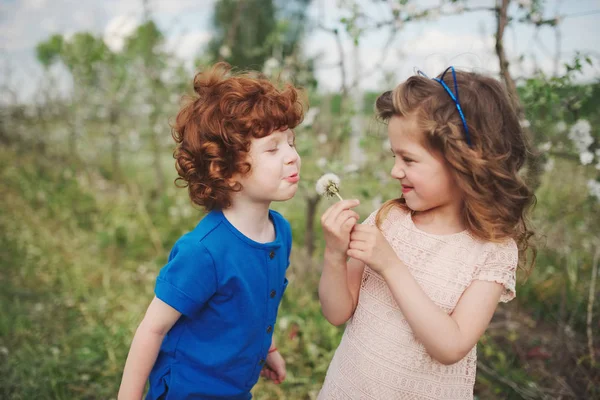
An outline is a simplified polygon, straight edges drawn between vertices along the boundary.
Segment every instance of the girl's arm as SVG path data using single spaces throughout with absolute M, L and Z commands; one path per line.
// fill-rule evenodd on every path
M 494 282 L 475 280 L 464 292 L 452 314 L 448 315 L 431 300 L 416 281 L 406 266 L 399 259 L 396 265 L 384 270 L 382 274 L 394 298 L 409 324 L 415 336 L 424 346 L 430 356 L 443 364 L 449 365 L 457 362 L 466 356 L 476 344 L 485 331 L 497 307 L 498 302 L 504 289 L 502 285 Z
M 151 370 L 156 360 L 161 345 L 165 335 L 180 317 L 181 313 L 176 310 L 159 299 L 155 296 L 148 308 L 144 318 L 140 324 L 134 336 L 124 370 L 121 384 L 118 396 L 118 400 L 126 400 L 133 399 L 138 400 L 142 399 L 144 389 Z
M 351 209 L 360 203 L 356 200 L 344 200 L 333 205 L 320 217 L 326 243 L 324 258 L 324 263 L 319 285 L 319 296 L 323 314 L 328 321 L 336 326 L 344 323 L 350 318 L 354 311 L 363 268 L 363 264 L 355 260 L 346 261 L 346 254 L 350 238 L 350 232 L 359 218 L 358 214 Z
M 353 314 L 356 308 L 361 281 L 364 268 L 364 263 L 351 258 L 347 262 L 345 253 L 340 255 L 327 250 L 325 252 L 323 269 L 319 285 L 319 297 L 323 314 L 330 323 L 337 326 L 344 324 Z
M 410 326 L 415 336 L 424 346 L 430 356 L 441 363 L 449 365 L 458 362 L 473 348 L 489 324 L 504 289 L 500 283 L 476 280 L 468 287 L 461 297 L 453 313 L 449 316 L 431 300 L 416 281 L 406 266 L 397 256 L 381 232 L 374 226 L 357 225 L 352 232 L 348 255 L 360 260 L 379 273 L 385 280 L 395 300 Z

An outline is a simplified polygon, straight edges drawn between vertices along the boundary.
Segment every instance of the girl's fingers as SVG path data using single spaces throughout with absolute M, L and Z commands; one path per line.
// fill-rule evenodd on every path
M 366 250 L 366 243 L 362 241 L 356 241 L 352 240 L 349 244 L 349 249 L 361 250 L 362 251 Z
M 322 215 L 321 222 L 323 223 L 331 218 L 332 216 L 337 217 L 338 214 L 344 210 L 348 210 L 357 206 L 361 203 L 357 200 L 344 200 L 338 202 L 327 209 L 326 212 Z
M 341 228 L 342 232 L 343 232 L 346 234 L 350 233 L 350 232 L 355 225 L 356 225 L 357 221 L 355 218 L 351 217 L 350 217 L 342 224 Z
M 355 259 L 362 262 L 365 262 L 364 257 L 362 257 L 363 253 L 361 250 L 355 249 L 349 249 L 347 252 L 347 256 Z
M 357 228 L 361 225 L 357 225 L 353 231 L 351 233 L 350 239 L 353 241 L 367 241 L 371 238 L 371 234 L 367 232 L 361 231 Z
M 334 222 L 335 225 L 340 226 L 349 218 L 354 218 L 357 222 L 360 217 L 359 216 L 355 211 L 351 210 L 343 210 L 342 212 L 338 214 Z
M 347 220 L 352 219 L 356 222 L 359 218 L 358 214 L 353 211 L 349 210 L 345 210 L 338 214 L 338 215 L 333 223 L 333 229 L 337 230 L 340 229 L 336 227 L 341 227 Z

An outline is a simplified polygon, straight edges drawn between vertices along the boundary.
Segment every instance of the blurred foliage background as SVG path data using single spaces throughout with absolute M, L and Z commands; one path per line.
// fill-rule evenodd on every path
M 171 53 L 147 3 L 142 23 L 125 39 L 121 51 L 110 50 L 101 36 L 88 32 L 50 36 L 36 46 L 36 56 L 45 73 L 33 101 L 23 102 L 7 85 L 0 111 L 0 383 L 0 399 L 115 399 L 130 341 L 153 294 L 154 280 L 176 238 L 196 225 L 203 212 L 191 206 L 185 190 L 176 189 L 169 120 L 177 113 L 180 96 L 190 91 L 193 73 Z M 496 1 L 485 7 L 496 20 L 494 40 L 502 79 L 516 99 L 523 123 L 536 152 L 523 172 L 539 198 L 533 216 L 539 254 L 531 276 L 520 279 L 517 300 L 500 307 L 479 345 L 479 369 L 475 393 L 479 399 L 600 399 L 600 315 L 598 271 L 600 242 L 600 82 L 579 80 L 583 66 L 599 62 L 598 55 L 579 53 L 552 75 L 539 71 L 527 77 L 512 76 L 503 44 L 503 30 L 513 24 L 528 24 L 540 29 L 560 29 L 561 18 L 549 15 L 542 1 Z M 310 30 L 321 29 L 338 38 L 343 34 L 352 37 L 355 55 L 367 28 L 399 31 L 414 21 L 470 12 L 482 2 L 441 0 L 440 5 L 424 9 L 411 0 L 392 0 L 382 22 L 371 21 L 355 2 L 340 2 L 342 30 L 312 23 L 306 11 L 311 0 L 219 0 L 214 3 L 212 40 L 194 62 L 196 71 L 222 59 L 239 68 L 251 68 L 281 82 L 290 81 L 305 88 L 312 105 L 296 134 L 303 162 L 301 187 L 294 200 L 273 205 L 291 221 L 294 238 L 290 285 L 280 309 L 276 341 L 288 364 L 288 378 L 280 387 L 261 380 L 253 392 L 257 399 L 315 399 L 343 329 L 330 326 L 322 316 L 316 293 L 323 245 L 317 217 L 332 202 L 317 197 L 313 183 L 326 171 L 342 176 L 342 196 L 361 198 L 360 214 L 364 217 L 386 200 L 398 196 L 399 185 L 388 176 L 392 164 L 384 128 L 373 116 L 373 103 L 378 93 L 359 89 L 358 79 L 349 80 L 348 66 L 340 62 L 341 88 L 333 94 L 319 90 L 314 61 L 303 53 L 303 41 Z M 66 95 L 55 89 L 59 83 L 54 70 L 57 65 L 67 72 L 73 85 Z

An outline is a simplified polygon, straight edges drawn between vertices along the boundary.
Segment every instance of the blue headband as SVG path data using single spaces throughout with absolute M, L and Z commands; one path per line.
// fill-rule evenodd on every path
M 453 66 L 450 66 L 442 73 L 440 78 L 431 78 L 440 83 L 445 90 L 449 95 L 454 102 L 458 111 L 464 128 L 466 141 L 470 147 L 472 146 L 471 142 L 468 128 L 465 117 L 460 104 L 459 99 L 458 87 L 457 82 L 455 70 Z M 452 72 L 453 79 L 454 85 L 454 94 L 450 89 L 443 80 L 445 75 L 449 70 L 453 71 Z M 417 74 L 421 75 L 429 79 L 429 78 L 426 74 L 419 70 L 418 69 Z

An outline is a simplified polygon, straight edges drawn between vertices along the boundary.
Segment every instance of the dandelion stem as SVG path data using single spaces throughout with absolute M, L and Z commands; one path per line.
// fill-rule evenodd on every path
M 335 192 L 335 194 L 342 202 L 343 200 L 343 199 L 339 194 L 338 192 Z

